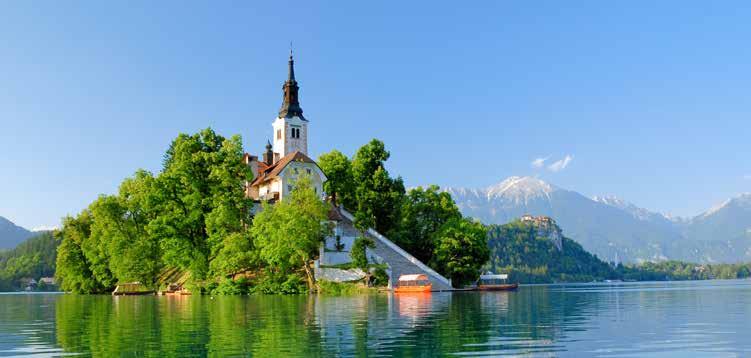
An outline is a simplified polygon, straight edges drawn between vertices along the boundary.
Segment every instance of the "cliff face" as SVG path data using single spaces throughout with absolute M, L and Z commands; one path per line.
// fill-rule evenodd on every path
M 563 239 L 562 230 L 558 227 L 556 223 L 552 218 L 544 216 L 533 217 L 529 215 L 524 215 L 520 220 L 521 222 L 529 224 L 534 229 L 536 237 L 541 237 L 548 238 L 559 251 L 563 250 Z

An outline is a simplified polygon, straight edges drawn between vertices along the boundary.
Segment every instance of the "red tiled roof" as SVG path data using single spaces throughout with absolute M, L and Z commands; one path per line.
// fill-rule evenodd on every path
M 259 172 L 257 177 L 252 181 L 250 185 L 253 186 L 259 185 L 264 182 L 271 180 L 277 177 L 290 162 L 303 162 L 317 164 L 313 160 L 304 154 L 298 151 L 296 151 L 281 158 L 275 163 L 262 169 L 261 162 L 259 162 Z M 266 166 L 265 162 L 262 166 Z

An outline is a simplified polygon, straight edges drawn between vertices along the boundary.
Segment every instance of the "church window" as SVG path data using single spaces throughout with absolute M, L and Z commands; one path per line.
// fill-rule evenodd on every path
M 276 135 L 277 139 L 281 139 L 281 129 L 278 129 L 276 133 Z
M 311 173 L 311 169 L 309 168 L 307 168 L 306 171 L 309 176 Z

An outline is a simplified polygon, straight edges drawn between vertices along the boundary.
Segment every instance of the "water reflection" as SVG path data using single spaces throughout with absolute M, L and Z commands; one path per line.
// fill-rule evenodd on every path
M 646 355 L 751 356 L 751 343 L 746 338 L 747 322 L 751 315 L 751 281 L 726 281 L 717 283 L 541 286 L 520 288 L 517 292 L 443 293 L 408 295 L 377 294 L 346 297 L 302 296 L 210 297 L 191 296 L 175 297 L 125 297 L 58 295 L 0 295 L 0 356 L 32 354 L 43 356 L 78 353 L 100 356 L 344 356 L 521 355 L 544 356 L 642 356 Z

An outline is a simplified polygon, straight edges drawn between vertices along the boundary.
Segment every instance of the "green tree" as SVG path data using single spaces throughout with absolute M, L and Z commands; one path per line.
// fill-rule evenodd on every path
M 398 231 L 393 237 L 394 241 L 401 247 L 423 262 L 427 263 L 431 262 L 435 245 L 433 241 L 433 235 L 440 229 L 443 224 L 452 219 L 458 219 L 462 217 L 458 208 L 449 193 L 440 191 L 438 186 L 433 185 L 424 190 L 421 186 L 410 190 L 405 197 L 402 205 Z
M 147 210 L 154 194 L 154 178 L 150 173 L 140 170 L 131 178 L 124 180 L 120 187 L 118 196 L 103 196 L 93 203 L 90 209 L 93 217 L 93 222 L 91 228 L 91 239 L 98 245 L 97 250 L 107 257 L 108 269 L 119 282 L 128 282 L 139 281 L 149 286 L 153 286 L 162 267 L 161 252 L 157 239 L 147 232 L 147 225 L 154 215 Z
M 200 280 L 208 275 L 211 260 L 221 252 L 227 241 L 235 241 L 237 234 L 245 230 L 249 220 L 249 202 L 244 195 L 244 183 L 253 178 L 250 168 L 243 164 L 241 138 L 237 135 L 227 140 L 210 129 L 206 129 L 194 135 L 180 134 L 172 143 L 165 156 L 163 172 L 155 180 L 153 206 L 149 209 L 155 214 L 148 226 L 148 232 L 160 242 L 165 263 L 189 271 L 193 279 Z M 223 268 L 227 265 L 217 264 L 212 269 Z
M 319 157 L 317 163 L 326 175 L 327 180 L 324 184 L 324 189 L 327 194 L 331 196 L 332 200 L 335 204 L 340 204 L 347 208 L 354 208 L 355 199 L 354 198 L 354 186 L 352 170 L 352 165 L 349 159 L 343 154 L 337 150 L 332 150 L 331 152 L 323 154 Z
M 55 276 L 61 288 L 65 291 L 70 291 L 78 293 L 93 293 L 102 292 L 112 287 L 106 287 L 103 283 L 98 281 L 91 270 L 83 248 L 82 243 L 90 237 L 92 218 L 89 211 L 85 210 L 76 217 L 66 217 L 63 221 L 63 227 L 58 235 L 61 242 L 57 249 L 56 270 Z
M 451 278 L 453 284 L 457 287 L 473 282 L 479 277 L 480 269 L 489 260 L 489 252 L 487 242 L 487 230 L 481 223 L 461 218 L 453 218 L 444 223 L 434 235 L 435 247 L 431 267 L 435 268 L 441 274 Z
M 93 202 L 92 202 L 86 210 L 86 215 L 90 216 L 90 221 L 88 224 L 88 235 L 81 235 L 82 239 L 80 246 L 89 268 L 94 278 L 104 287 L 114 287 L 118 281 L 110 269 L 110 254 L 106 244 L 106 239 L 96 233 L 96 217 L 95 212 L 99 211 L 99 208 L 107 204 L 111 197 L 102 195 Z
M 366 275 L 366 282 L 369 283 L 370 281 L 370 273 L 368 265 L 367 249 L 371 249 L 375 248 L 375 242 L 370 238 L 366 236 L 359 236 L 354 242 L 352 247 L 350 251 L 350 255 L 352 259 L 352 263 L 358 268 L 364 271 Z
M 252 236 L 259 249 L 259 256 L 267 264 L 286 274 L 292 274 L 295 270 L 303 269 L 307 279 L 308 288 L 312 290 L 316 285 L 310 265 L 312 259 L 317 255 L 319 247 L 324 238 L 331 233 L 331 228 L 328 223 L 328 207 L 315 192 L 309 178 L 303 176 L 298 178 L 289 197 L 274 205 L 264 204 L 260 212 L 255 216 L 251 229 Z
M 259 261 L 256 249 L 254 248 L 250 233 L 250 229 L 243 231 L 229 234 L 223 239 L 221 247 L 214 258 L 211 262 L 211 272 L 218 276 L 233 276 L 237 274 L 259 266 Z
M 374 139 L 359 149 L 352 160 L 352 170 L 355 187 L 354 194 L 355 225 L 358 229 L 364 232 L 369 228 L 374 228 L 382 234 L 389 235 L 396 226 L 400 215 L 400 209 L 405 192 L 404 185 L 401 178 L 392 179 L 384 166 L 385 161 L 389 159 L 390 155 L 381 141 Z

